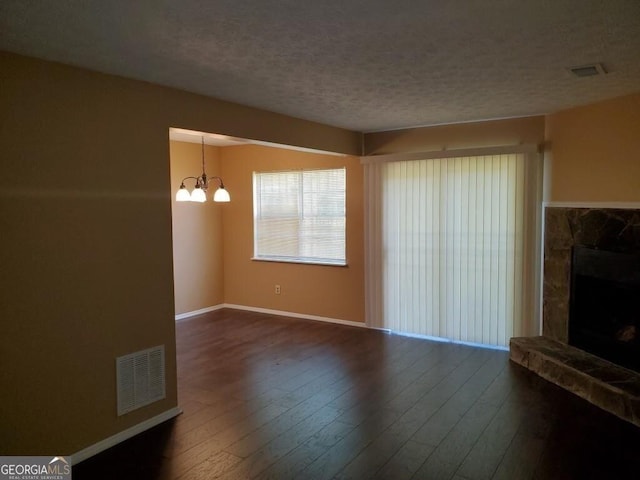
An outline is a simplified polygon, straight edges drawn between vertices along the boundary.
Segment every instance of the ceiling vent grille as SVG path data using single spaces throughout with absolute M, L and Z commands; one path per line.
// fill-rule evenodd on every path
M 578 77 L 585 77 L 601 75 L 605 75 L 607 72 L 604 67 L 600 62 L 595 64 L 585 65 L 582 66 L 570 67 L 569 70 L 572 74 Z
M 116 358 L 117 390 L 117 402 L 118 416 L 123 415 L 136 409 L 165 398 L 165 358 L 164 345 Z

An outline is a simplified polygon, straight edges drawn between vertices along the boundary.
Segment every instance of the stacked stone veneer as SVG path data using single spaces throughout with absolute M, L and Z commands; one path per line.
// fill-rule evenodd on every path
M 569 305 L 572 247 L 577 244 L 604 250 L 629 251 L 635 249 L 640 252 L 640 210 L 630 209 L 598 209 L 547 207 L 545 213 L 543 304 L 543 335 L 566 344 L 568 340 Z
M 640 374 L 612 364 L 568 345 L 568 329 L 572 247 L 578 245 L 618 251 L 640 250 L 640 209 L 618 209 L 547 207 L 545 211 L 543 300 L 543 337 L 512 339 L 510 348 L 512 360 L 530 369 L 545 378 L 579 395 L 589 401 L 622 418 L 640 426 Z

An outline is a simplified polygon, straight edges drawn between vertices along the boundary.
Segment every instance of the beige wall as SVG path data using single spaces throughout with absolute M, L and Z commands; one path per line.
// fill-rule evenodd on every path
M 548 116 L 546 120 L 548 200 L 558 202 L 640 202 L 640 93 L 586 106 L 563 111 Z
M 232 196 L 232 201 L 224 213 L 225 303 L 280 310 L 359 322 L 364 322 L 364 281 L 363 172 L 358 157 L 325 155 L 257 146 L 221 147 L 222 174 L 226 185 Z M 334 168 L 347 167 L 347 267 L 308 265 L 253 261 L 253 220 L 252 175 L 254 171 L 271 171 L 308 168 Z M 281 285 L 282 293 L 275 296 L 274 289 L 275 284 Z
M 170 179 L 168 129 L 172 126 L 326 150 L 358 154 L 360 134 L 152 85 L 0 52 L 0 318 L 2 325 L 0 344 L 0 454 L 71 454 L 177 405 L 171 222 L 171 199 L 174 187 Z M 167 399 L 120 417 L 116 417 L 115 357 L 159 344 L 166 345 Z
M 364 135 L 364 151 L 368 155 L 415 152 L 422 152 L 480 147 L 526 144 L 541 144 L 544 139 L 544 116 L 522 118 L 426 127 L 384 132 L 369 133 Z
M 179 188 L 181 180 L 188 176 L 198 176 L 202 171 L 202 152 L 200 144 L 170 141 L 172 211 L 173 254 L 175 309 L 177 314 L 190 312 L 224 303 L 222 227 L 223 210 L 229 205 L 210 201 L 216 188 L 207 191 L 208 201 L 202 204 L 189 202 L 175 202 L 175 194 Z M 209 177 L 220 176 L 219 148 L 205 145 L 205 160 L 206 172 Z M 190 179 L 185 183 L 189 191 L 193 190 L 194 181 Z M 217 186 L 217 181 L 212 180 L 212 185 Z

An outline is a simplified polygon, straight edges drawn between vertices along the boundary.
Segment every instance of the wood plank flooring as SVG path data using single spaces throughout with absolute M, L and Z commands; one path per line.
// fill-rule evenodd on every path
M 595 407 L 508 361 L 509 353 L 385 334 L 377 331 L 226 309 L 177 323 L 179 402 L 184 414 L 73 467 L 73 480 L 130 479 L 361 479 L 508 480 L 525 479 L 605 479 L 640 478 L 640 430 Z

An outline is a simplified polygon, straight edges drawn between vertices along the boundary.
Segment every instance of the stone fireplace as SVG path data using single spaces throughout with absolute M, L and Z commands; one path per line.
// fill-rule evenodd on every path
M 607 251 L 620 252 L 640 251 L 640 210 L 630 209 L 600 209 L 547 207 L 545 213 L 543 304 L 543 335 L 563 343 L 568 343 L 569 324 L 570 284 L 572 257 L 573 246 L 585 246 Z
M 545 211 L 543 298 L 543 335 L 539 337 L 513 338 L 510 347 L 512 360 L 616 415 L 640 426 L 640 373 L 628 369 L 635 368 L 623 359 L 634 358 L 639 347 L 640 311 L 640 209 L 622 209 L 547 207 Z M 572 297 L 581 296 L 583 304 L 570 308 Z M 576 325 L 577 312 L 582 310 L 580 321 L 587 324 L 586 330 Z M 596 318 L 604 314 L 603 324 L 597 325 Z M 614 353 L 605 354 L 607 348 Z M 572 272 L 572 264 L 578 266 Z M 603 340 L 608 335 L 613 339 Z
M 607 250 L 582 246 L 573 246 L 570 287 L 569 344 L 617 364 L 640 373 L 640 253 L 632 249 Z

